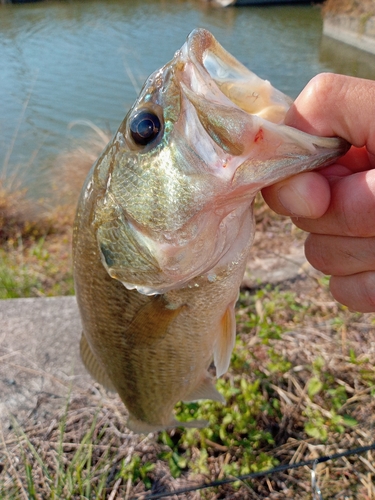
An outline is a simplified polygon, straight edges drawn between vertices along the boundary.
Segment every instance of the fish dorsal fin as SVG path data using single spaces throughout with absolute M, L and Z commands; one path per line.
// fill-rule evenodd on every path
M 109 377 L 102 366 L 89 345 L 83 332 L 81 336 L 80 347 L 80 352 L 82 360 L 87 370 L 92 377 L 106 388 L 112 391 L 116 391 Z
M 227 308 L 221 320 L 220 324 L 221 330 L 218 336 L 214 350 L 214 362 L 216 369 L 216 374 L 218 378 L 227 371 L 230 363 L 231 354 L 235 343 L 236 331 L 236 324 L 234 307 L 235 303 L 233 301 Z
M 164 338 L 170 324 L 180 313 L 186 306 L 172 307 L 165 299 L 162 295 L 150 297 L 148 302 L 141 307 L 134 316 L 131 322 L 127 328 L 125 337 L 127 346 L 137 348 L 148 347 L 152 344 Z
M 185 401 L 194 401 L 203 399 L 207 399 L 217 401 L 225 404 L 225 398 L 221 395 L 213 384 L 213 381 L 208 372 L 204 377 L 199 385 L 192 390 L 187 396 L 182 399 Z

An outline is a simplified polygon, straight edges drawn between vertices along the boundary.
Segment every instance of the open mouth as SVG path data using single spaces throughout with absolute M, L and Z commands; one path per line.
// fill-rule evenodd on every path
M 187 56 L 193 63 L 201 78 L 197 74 L 195 78 L 207 80 L 207 77 L 216 84 L 217 88 L 231 103 L 250 114 L 260 116 L 274 123 L 281 123 L 292 102 L 290 98 L 275 88 L 267 81 L 260 78 L 242 64 L 223 48 L 216 40 L 211 33 L 203 29 L 196 29 L 189 36 L 186 43 Z M 212 92 L 216 92 L 211 88 Z

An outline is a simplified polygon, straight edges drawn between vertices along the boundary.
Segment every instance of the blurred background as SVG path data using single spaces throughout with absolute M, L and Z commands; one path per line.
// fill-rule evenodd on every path
M 146 77 L 171 59 L 190 31 L 196 27 L 208 28 L 227 50 L 258 75 L 271 81 L 273 85 L 294 98 L 313 75 L 323 71 L 331 71 L 375 79 L 375 57 L 323 36 L 321 9 L 318 5 L 312 5 L 216 8 L 207 2 L 199 1 L 136 0 L 78 1 L 71 2 L 43 2 L 0 5 L 0 170 L 3 165 L 3 175 L 20 174 L 35 196 L 43 196 L 43 180 L 51 169 L 58 168 L 55 160 L 58 155 L 80 143 L 87 134 L 88 128 L 81 120 L 88 121 L 109 134 L 114 133 L 134 100 Z

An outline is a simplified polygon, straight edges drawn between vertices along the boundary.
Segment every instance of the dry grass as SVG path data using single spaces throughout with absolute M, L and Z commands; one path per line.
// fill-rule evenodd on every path
M 87 121 L 87 126 L 91 128 L 91 132 L 87 134 L 86 139 L 80 141 L 80 144 L 68 151 L 62 154 L 57 158 L 53 169 L 51 181 L 52 201 L 49 207 L 52 215 L 56 217 L 57 225 L 59 225 L 59 221 L 63 217 L 71 227 L 74 216 L 79 195 L 83 184 L 88 172 L 111 137 L 109 133 L 104 131 Z
M 10 177 L 5 174 L 0 175 L 0 243 L 10 239 L 14 239 L 20 236 L 24 238 L 33 238 L 55 232 L 64 232 L 71 229 L 78 199 L 84 180 L 89 170 L 110 138 L 109 133 L 104 132 L 88 122 L 87 126 L 91 127 L 91 133 L 87 135 L 86 139 L 81 141 L 80 145 L 60 155 L 56 158 L 48 178 L 48 198 L 38 201 L 29 197 L 28 188 L 22 185 L 22 178 L 14 176 Z
M 28 201 L 26 195 L 28 190 L 19 186 L 15 186 L 13 182 L 0 178 L 0 243 L 10 239 L 16 239 L 19 235 L 30 236 L 36 236 L 41 232 L 48 232 L 49 228 L 44 222 L 38 213 L 35 204 Z
M 109 135 L 95 129 L 93 133 L 80 146 L 60 155 L 55 161 L 49 181 L 50 198 L 36 201 L 28 197 L 28 189 L 22 186 L 21 181 L 0 175 L 0 298 L 7 298 L 27 296 L 62 295 L 73 293 L 71 246 L 72 226 L 78 197 L 85 178 L 90 168 L 109 139 Z

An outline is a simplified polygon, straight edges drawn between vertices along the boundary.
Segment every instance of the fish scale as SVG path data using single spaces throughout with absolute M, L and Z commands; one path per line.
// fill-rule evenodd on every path
M 176 402 L 205 399 L 225 401 L 216 389 L 211 367 L 214 362 L 217 377 L 228 370 L 236 332 L 234 308 L 254 235 L 253 201 L 258 191 L 266 186 L 301 172 L 328 165 L 348 150 L 349 146 L 343 139 L 315 137 L 284 125 L 284 119 L 292 100 L 247 69 L 224 49 L 207 30 L 197 29 L 190 34 L 186 42 L 170 62 L 150 76 L 114 137 L 90 171 L 81 194 L 74 226 L 73 253 L 75 287 L 82 323 L 81 355 L 88 370 L 102 385 L 118 392 L 129 413 L 128 427 L 136 432 L 150 432 L 177 426 L 200 427 L 207 424 L 202 421 L 178 422 L 172 413 Z

